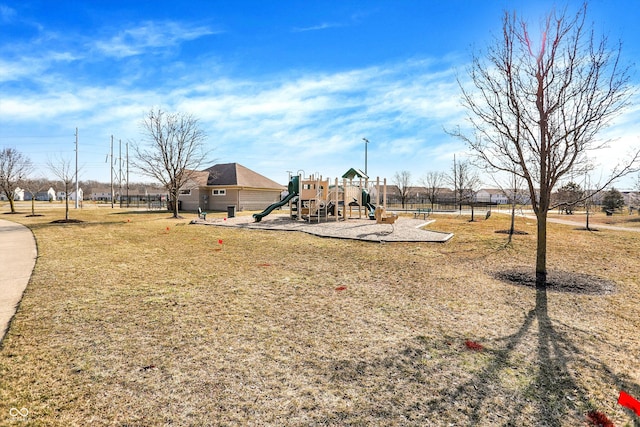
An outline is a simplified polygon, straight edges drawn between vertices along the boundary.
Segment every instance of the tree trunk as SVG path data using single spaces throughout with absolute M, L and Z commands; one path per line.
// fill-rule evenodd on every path
M 170 194 L 171 200 L 172 198 L 173 210 L 173 218 L 180 218 L 179 213 L 179 207 L 178 205 L 179 193 L 177 192 Z
M 547 273 L 546 266 L 547 242 L 547 210 L 540 209 L 536 216 L 537 216 L 537 239 L 536 262 L 536 287 L 539 289 L 546 289 L 546 277 Z
M 35 197 L 33 194 L 31 197 L 32 204 L 31 202 L 31 212 L 32 216 L 35 216 Z
M 66 192 L 65 201 L 65 220 L 68 221 L 69 219 L 69 201 L 68 192 Z
M 587 206 L 586 213 L 586 230 L 589 231 L 590 231 L 589 224 L 589 210 Z
M 515 232 L 515 204 L 512 204 L 511 208 L 511 216 L 510 227 L 508 235 L 508 243 L 511 243 L 513 235 Z
M 15 213 L 15 203 L 13 198 L 12 197 L 8 197 L 10 198 L 8 199 L 10 204 L 10 211 L 11 213 Z

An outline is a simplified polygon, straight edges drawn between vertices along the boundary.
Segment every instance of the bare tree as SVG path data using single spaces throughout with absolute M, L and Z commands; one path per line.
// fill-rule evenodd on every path
M 551 194 L 558 181 L 569 172 L 580 173 L 588 163 L 588 153 L 605 145 L 596 139 L 597 133 L 628 104 L 630 93 L 628 82 L 628 69 L 620 65 L 620 46 L 611 50 L 606 36 L 599 39 L 585 25 L 587 7 L 585 3 L 574 16 L 567 16 L 566 11 L 549 13 L 542 26 L 540 44 L 535 46 L 529 31 L 529 25 L 514 14 L 505 13 L 501 35 L 488 50 L 484 59 L 475 54 L 469 75 L 475 90 L 467 88 L 460 82 L 463 104 L 468 110 L 470 123 L 474 130 L 473 136 L 458 131 L 453 133 L 465 140 L 483 162 L 493 169 L 513 173 L 524 178 L 531 196 L 532 206 L 537 218 L 536 280 L 539 286 L 546 287 L 547 231 L 547 213 L 551 206 Z M 638 160 L 639 152 L 634 152 L 627 163 L 616 167 L 605 185 L 631 170 Z
M 408 199 L 411 186 L 411 173 L 405 170 L 403 171 L 397 172 L 394 174 L 394 178 L 393 183 L 398 187 L 400 195 L 402 208 L 404 209 L 406 203 Z
M 24 190 L 28 191 L 31 197 L 31 216 L 35 216 L 35 200 L 38 193 L 46 189 L 46 187 L 50 184 L 48 180 L 44 178 L 30 178 L 23 181 Z
M 435 203 L 441 190 L 446 178 L 446 173 L 439 171 L 430 171 L 425 174 L 421 181 L 422 185 L 426 188 L 427 192 L 427 197 L 430 202 L 431 206 L 431 210 L 433 211 Z
M 454 189 L 455 198 L 461 212 L 463 204 L 472 204 L 480 182 L 479 176 L 469 161 L 455 161 L 451 173 L 451 174 L 448 178 Z
M 72 166 L 70 159 L 61 156 L 53 160 L 49 159 L 47 165 L 49 169 L 61 183 L 62 183 L 65 195 L 65 221 L 69 221 L 69 197 L 74 188 L 75 178 L 75 170 Z M 75 197 L 80 197 L 77 193 Z
M 31 160 L 23 154 L 18 151 L 14 148 L 3 148 L 0 152 L 0 189 L 6 196 L 9 201 L 11 213 L 15 213 L 15 191 L 22 181 L 26 178 L 33 168 Z
M 518 205 L 523 205 L 528 197 L 528 192 L 524 188 L 524 180 L 515 174 L 511 174 L 508 178 L 503 180 L 493 174 L 492 179 L 495 184 L 506 197 L 511 210 L 510 217 L 510 227 L 508 231 L 508 239 L 507 244 L 510 244 L 516 231 L 515 226 L 516 209 Z
M 142 142 L 138 144 L 133 144 L 135 159 L 134 165 L 145 175 L 154 179 L 163 185 L 168 191 L 174 217 L 179 219 L 178 202 L 180 191 L 193 177 L 195 171 L 199 170 L 208 157 L 209 153 L 205 146 L 206 135 L 200 128 L 198 120 L 190 114 L 182 113 L 168 113 L 159 109 L 155 110 L 152 109 L 142 122 L 141 126 L 144 137 Z

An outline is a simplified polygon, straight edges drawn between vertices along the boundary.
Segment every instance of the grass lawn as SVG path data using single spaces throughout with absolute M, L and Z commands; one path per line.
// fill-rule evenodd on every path
M 20 214 L 0 216 L 30 226 L 36 237 L 40 257 L 17 314 L 0 350 L 0 425 L 68 426 L 237 425 L 521 426 L 587 426 L 589 412 L 600 411 L 618 426 L 639 426 L 640 418 L 616 403 L 620 389 L 640 398 L 640 237 L 635 233 L 605 230 L 589 232 L 549 223 L 549 270 L 591 274 L 616 283 L 617 293 L 603 296 L 548 292 L 508 284 L 495 278 L 497 272 L 535 264 L 535 222 L 519 217 L 516 228 L 530 234 L 514 236 L 513 245 L 505 246 L 506 235 L 494 232 L 508 228 L 508 215 L 497 215 L 470 224 L 466 217 L 438 216 L 429 229 L 456 233 L 447 244 L 370 243 L 314 237 L 303 233 L 248 230 L 187 224 L 195 215 L 182 220 L 170 219 L 167 211 L 143 213 L 107 208 L 71 209 L 71 217 L 85 222 L 76 224 L 51 224 L 65 215 L 63 210 L 46 208 L 36 210 L 45 216 L 27 217 L 30 207 L 23 206 Z M 10 416 L 10 408 L 28 408 L 28 418 Z

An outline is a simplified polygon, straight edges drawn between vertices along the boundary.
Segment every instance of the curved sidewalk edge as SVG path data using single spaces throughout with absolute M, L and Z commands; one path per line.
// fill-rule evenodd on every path
M 35 239 L 30 229 L 20 224 L 0 219 L 0 343 L 2 342 L 32 274 L 37 256 L 37 248 Z

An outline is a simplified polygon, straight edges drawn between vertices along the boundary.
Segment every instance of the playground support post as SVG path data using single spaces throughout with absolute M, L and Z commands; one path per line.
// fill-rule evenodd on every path
M 338 179 L 336 176 L 335 180 L 334 191 L 334 205 L 336 222 L 338 222 L 339 216 L 339 211 L 338 192 Z
M 343 177 L 343 215 L 345 222 L 347 219 L 347 212 L 346 212 L 348 204 L 347 203 L 347 179 Z
M 385 177 L 383 183 L 384 187 L 383 188 L 383 207 L 386 211 L 387 205 L 387 180 Z
M 303 183 L 302 178 L 303 180 L 303 175 L 299 173 L 298 176 L 298 183 L 299 188 L 298 188 L 297 209 L 297 220 L 300 221 L 302 220 L 302 214 L 301 216 L 302 208 L 302 199 Z

